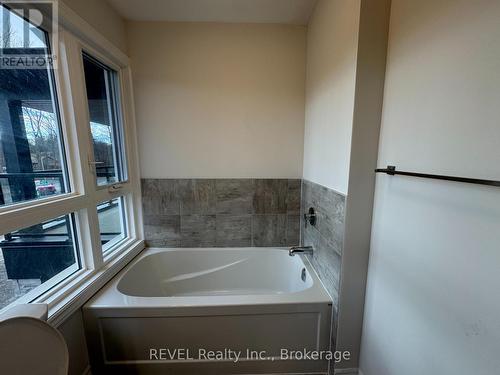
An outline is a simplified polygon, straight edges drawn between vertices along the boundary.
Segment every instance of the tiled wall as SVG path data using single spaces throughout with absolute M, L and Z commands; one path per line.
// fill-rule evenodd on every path
M 148 247 L 204 247 L 287 246 L 298 245 L 300 241 L 300 209 L 301 181 L 297 179 L 142 179 L 142 194 L 145 236 Z
M 256 246 L 260 247 L 273 246 L 313 245 L 315 250 L 314 255 L 309 259 L 333 299 L 334 311 L 333 318 L 332 344 L 335 348 L 339 289 L 344 230 L 345 196 L 335 191 L 306 180 L 290 179 L 142 179 L 142 185 L 144 225 L 147 245 L 154 247 L 243 247 Z M 316 211 L 317 219 L 316 225 L 312 226 L 304 221 L 303 214 L 312 206 Z
M 305 222 L 303 216 L 301 222 L 301 240 L 303 245 L 310 245 L 314 246 L 314 256 L 308 257 L 328 291 L 332 297 L 334 306 L 332 342 L 335 346 L 334 342 L 337 323 L 338 302 L 344 230 L 345 204 L 345 196 L 335 191 L 303 179 L 302 186 L 301 209 L 302 213 L 307 212 L 311 206 L 316 210 L 317 220 L 315 227 Z

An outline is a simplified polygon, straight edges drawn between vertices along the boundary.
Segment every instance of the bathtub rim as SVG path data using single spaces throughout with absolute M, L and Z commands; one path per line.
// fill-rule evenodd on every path
M 162 252 L 193 251 L 232 251 L 236 250 L 259 251 L 265 252 L 270 250 L 287 252 L 289 248 L 273 247 L 228 247 L 194 248 L 170 248 L 146 247 L 86 303 L 83 308 L 134 308 L 161 308 L 170 307 L 174 308 L 233 306 L 247 306 L 295 304 L 331 304 L 334 302 L 306 256 L 299 256 L 313 280 L 313 285 L 309 288 L 297 292 L 277 294 L 216 295 L 212 296 L 199 296 L 143 297 L 127 295 L 118 290 L 118 284 L 127 271 L 146 256 Z

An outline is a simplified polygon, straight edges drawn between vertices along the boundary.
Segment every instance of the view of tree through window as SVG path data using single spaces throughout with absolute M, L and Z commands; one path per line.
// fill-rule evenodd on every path
M 0 46 L 3 48 L 39 48 L 44 49 L 47 47 L 46 42 L 46 35 L 44 31 L 24 21 L 20 16 L 3 5 L 0 5 L 0 30 L 3 30 L 0 34 Z M 29 32 L 25 32 L 26 28 Z
M 118 94 L 116 88 L 117 72 L 84 53 L 83 58 L 86 87 L 90 120 L 90 128 L 93 141 L 95 168 L 98 185 L 104 185 L 124 180 L 124 170 L 122 152 L 122 136 L 120 120 L 118 114 Z
M 49 69 L 29 69 L 22 67 L 18 69 L 0 69 L 0 206 L 26 201 L 66 192 L 65 177 L 65 169 L 62 156 L 62 146 L 59 120 L 53 90 L 53 71 Z M 47 36 L 43 31 L 29 24 L 14 13 L 2 6 L 0 18 L 2 22 L 1 47 L 2 55 L 24 55 L 48 53 Z M 27 24 L 29 32 L 24 33 Z
M 31 201 L 68 192 L 66 181 L 66 170 L 57 102 L 54 90 L 54 72 L 49 68 L 29 68 L 20 65 L 20 68 L 0 68 L 0 206 L 4 206 Z M 0 234 L 0 309 L 36 288 L 41 293 L 51 279 L 79 269 L 73 225 L 73 215 L 65 215 L 17 230 Z M 47 33 L 24 20 L 4 6 L 0 6 L 1 33 L 0 38 L 0 51 L 3 56 L 14 55 L 34 55 L 47 54 L 49 50 Z

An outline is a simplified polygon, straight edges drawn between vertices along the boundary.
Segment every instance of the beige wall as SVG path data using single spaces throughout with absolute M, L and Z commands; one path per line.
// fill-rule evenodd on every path
M 127 54 L 126 28 L 125 22 L 115 10 L 104 0 L 61 0 L 66 4 L 81 17 L 98 31 L 123 52 Z
M 380 175 L 377 179 L 371 250 L 360 367 L 365 375 L 420 375 L 424 374 L 483 375 L 498 373 L 500 368 L 500 335 L 498 290 L 500 283 L 500 190 L 496 188 L 441 181 Z M 496 0 L 393 0 L 379 157 L 379 165 L 393 164 L 403 170 L 500 180 L 500 73 L 500 2 Z
M 357 49 L 359 21 L 360 0 L 320 0 L 317 4 L 309 24 L 307 39 L 307 70 L 306 109 L 303 178 L 325 186 L 345 194 L 347 193 L 353 116 Z
M 381 116 L 389 20 L 390 0 L 319 0 L 309 24 L 307 43 L 307 76 L 304 160 L 304 178 L 342 193 L 346 194 L 346 209 L 339 300 L 338 326 L 336 338 L 337 350 L 351 352 L 350 360 L 336 364 L 336 368 L 354 368 L 358 366 L 362 327 L 365 284 L 369 257 L 375 177 L 374 170 L 376 165 Z
M 298 178 L 302 175 L 304 117 L 305 51 L 306 28 L 297 26 L 250 24 L 176 23 L 154 22 L 132 22 L 128 24 L 129 46 L 133 72 L 141 169 L 143 178 L 204 178 L 285 177 Z
M 348 188 L 349 193 L 346 198 L 346 210 L 342 272 L 339 302 L 339 315 L 337 339 L 337 349 L 351 351 L 350 361 L 341 362 L 336 368 L 354 368 L 358 366 L 359 358 L 367 271 L 369 257 L 375 182 L 375 170 L 377 163 L 378 147 L 384 87 L 390 7 L 390 0 L 361 0 L 358 50 L 356 65 L 356 82 L 354 106 Z

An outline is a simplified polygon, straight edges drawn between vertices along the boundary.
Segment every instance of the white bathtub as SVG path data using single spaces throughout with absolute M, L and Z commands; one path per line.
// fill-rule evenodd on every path
M 267 248 L 246 248 L 226 249 L 211 248 L 207 249 L 147 249 L 113 279 L 84 306 L 84 317 L 93 374 L 242 374 L 327 373 L 328 358 L 332 301 L 310 265 L 298 256 L 290 257 L 285 249 Z M 293 360 L 284 355 L 298 350 L 315 351 L 323 358 L 314 360 L 299 360 L 301 353 L 296 353 Z

